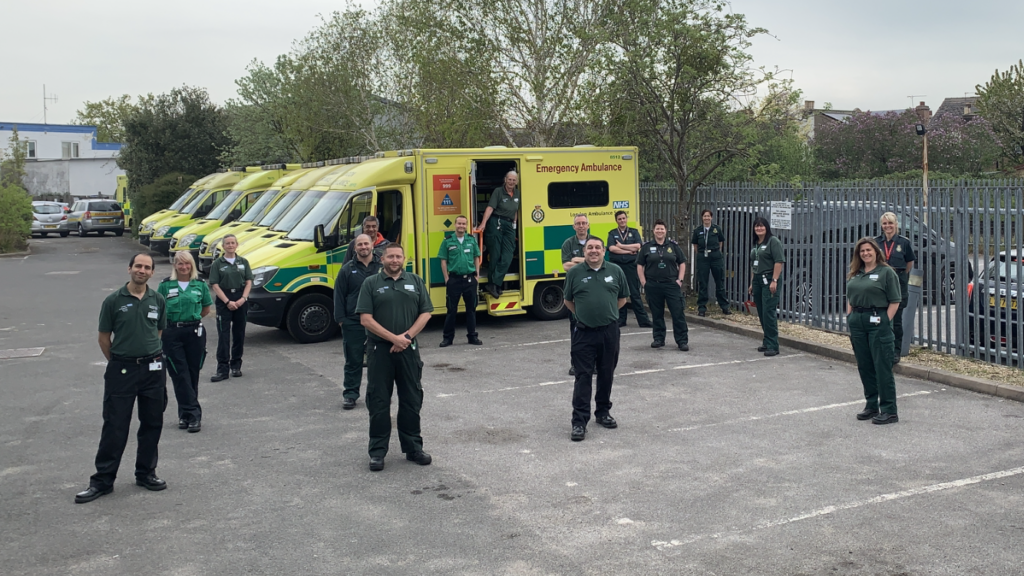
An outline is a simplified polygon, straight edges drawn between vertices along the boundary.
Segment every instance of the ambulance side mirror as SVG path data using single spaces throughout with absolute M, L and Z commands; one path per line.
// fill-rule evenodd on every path
M 324 250 L 326 247 L 325 229 L 323 224 L 318 224 L 314 230 L 314 245 L 318 251 Z

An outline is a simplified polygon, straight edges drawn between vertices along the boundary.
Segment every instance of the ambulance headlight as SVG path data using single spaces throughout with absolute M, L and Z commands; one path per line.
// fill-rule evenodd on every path
M 276 266 L 262 266 L 253 270 L 254 279 L 252 284 L 254 288 L 259 287 L 269 282 L 280 268 Z
M 156 231 L 154 235 L 157 236 L 161 236 L 161 237 L 165 235 L 169 232 L 171 226 L 165 225 L 156 230 Z
M 198 235 L 194 234 L 188 234 L 180 238 L 177 243 L 177 247 L 182 249 L 188 247 L 192 244 Z

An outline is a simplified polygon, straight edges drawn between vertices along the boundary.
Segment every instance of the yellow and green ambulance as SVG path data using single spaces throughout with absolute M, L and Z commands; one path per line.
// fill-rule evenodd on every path
M 116 177 L 117 185 L 115 192 L 115 199 L 121 207 L 124 218 L 124 226 L 130 231 L 134 229 L 134 221 L 132 217 L 131 201 L 127 194 L 128 179 L 126 175 L 119 175 Z
M 218 175 L 218 173 L 214 173 L 206 176 L 196 181 L 190 185 L 188 189 L 171 204 L 168 208 L 160 210 L 148 216 L 139 223 L 139 242 L 148 247 L 150 238 L 160 221 L 173 215 L 178 214 L 180 210 L 187 206 L 190 201 L 203 190 L 203 185 Z
M 437 314 L 444 314 L 446 294 L 437 253 L 444 238 L 454 232 L 454 219 L 462 213 L 478 224 L 492 192 L 502 185 L 507 171 L 519 172 L 522 204 L 516 229 L 518 247 L 500 299 L 484 294 L 478 308 L 496 316 L 531 312 L 540 319 L 554 319 L 566 316 L 562 288 L 564 277 L 560 253 L 561 244 L 575 233 L 572 224 L 575 214 L 587 214 L 593 235 L 604 238 L 615 225 L 614 212 L 626 210 L 632 227 L 639 228 L 637 150 L 633 147 L 604 148 L 585 146 L 568 148 L 540 148 L 424 149 L 382 152 L 372 157 L 342 159 L 342 170 L 330 186 L 331 197 L 323 200 L 287 234 L 246 255 L 255 274 L 247 318 L 254 324 L 286 328 L 298 342 L 316 342 L 330 338 L 338 328 L 333 319 L 333 284 L 350 241 L 361 231 L 362 218 L 371 214 L 379 218 L 379 231 L 391 242 L 399 242 L 405 247 L 406 269 L 424 277 Z

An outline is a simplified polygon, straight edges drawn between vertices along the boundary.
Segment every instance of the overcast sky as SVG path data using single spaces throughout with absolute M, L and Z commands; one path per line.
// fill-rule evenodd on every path
M 0 89 L 0 121 L 43 122 L 43 86 L 59 100 L 48 103 L 48 123 L 69 123 L 82 103 L 122 94 L 160 93 L 184 84 L 206 87 L 214 100 L 221 103 L 235 95 L 234 80 L 244 75 L 246 65 L 255 58 L 269 63 L 320 22 L 320 15 L 343 7 L 340 1 L 310 0 L 228 2 L 223 0 L 179 0 L 157 3 L 122 0 L 51 0 L 35 2 L 4 0 L 2 15 L 5 52 Z M 896 109 L 924 99 L 934 110 L 944 97 L 961 97 L 989 79 L 995 69 L 1005 70 L 1024 56 L 1024 0 L 979 0 L 972 2 L 945 0 L 862 0 L 855 2 L 796 0 L 732 0 L 733 11 L 746 14 L 749 24 L 766 28 L 773 34 L 756 40 L 751 51 L 758 65 L 786 70 L 806 98 L 820 107 L 828 101 L 837 109 Z M 374 7 L 376 0 L 365 0 L 364 5 Z

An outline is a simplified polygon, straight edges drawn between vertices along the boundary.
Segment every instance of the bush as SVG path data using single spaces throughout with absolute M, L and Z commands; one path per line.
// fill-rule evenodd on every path
M 177 172 L 173 172 L 160 177 L 150 184 L 141 187 L 138 193 L 132 197 L 132 217 L 135 222 L 140 222 L 151 214 L 168 207 L 198 178 L 193 176 Z
M 27 244 L 26 239 L 31 235 L 32 206 L 30 197 L 24 189 L 13 185 L 0 188 L 0 253 L 4 253 L 24 250 Z

